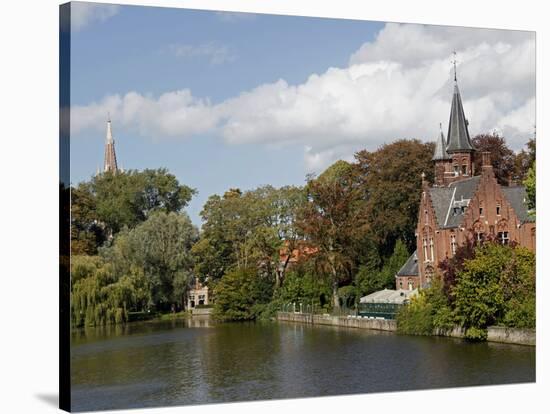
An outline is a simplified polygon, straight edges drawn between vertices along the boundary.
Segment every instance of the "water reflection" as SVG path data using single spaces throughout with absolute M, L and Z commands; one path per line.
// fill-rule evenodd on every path
M 501 344 L 466 344 L 457 339 L 401 336 L 383 332 L 280 323 L 214 324 L 211 320 L 194 318 L 189 320 L 158 321 L 75 331 L 72 340 L 72 360 L 73 410 L 91 410 L 297 397 L 479 385 L 530 382 L 535 380 L 535 348 Z

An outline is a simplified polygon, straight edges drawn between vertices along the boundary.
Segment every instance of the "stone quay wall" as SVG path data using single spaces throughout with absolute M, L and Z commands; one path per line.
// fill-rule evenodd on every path
M 305 324 L 335 326 L 341 327 L 366 329 L 393 332 L 397 331 L 397 324 L 395 320 L 375 319 L 327 315 L 314 315 L 305 313 L 283 312 L 277 312 L 277 321 L 301 323 Z M 493 326 L 487 329 L 488 333 L 487 341 L 532 346 L 536 346 L 536 331 L 531 329 L 526 329 L 510 328 Z M 450 331 L 435 331 L 433 336 L 445 336 L 457 338 L 464 338 L 465 330 L 460 327 L 456 327 Z
M 496 342 L 517 344 L 535 346 L 536 344 L 536 331 L 533 329 L 526 329 L 510 328 L 493 326 L 488 328 L 488 341 Z
M 395 320 L 356 318 L 342 316 L 332 316 L 327 314 L 323 315 L 315 315 L 303 313 L 283 312 L 278 312 L 277 316 L 277 320 L 282 321 L 321 325 L 338 326 L 342 327 L 366 329 L 385 331 L 396 331 L 397 325 Z

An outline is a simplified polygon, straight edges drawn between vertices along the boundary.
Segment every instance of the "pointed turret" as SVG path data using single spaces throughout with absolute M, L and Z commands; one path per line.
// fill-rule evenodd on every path
M 104 167 L 104 172 L 111 172 L 115 173 L 118 171 L 116 155 L 114 141 L 112 133 L 112 129 L 110 116 L 107 123 L 106 142 L 105 146 Z
M 435 149 L 434 154 L 432 158 L 433 161 L 445 160 L 449 160 L 450 158 L 446 150 L 446 140 L 444 135 L 442 131 L 442 126 L 440 122 L 440 131 L 435 143 Z
M 450 154 L 454 152 L 471 152 L 475 151 L 470 138 L 468 130 L 468 122 L 465 117 L 461 97 L 456 80 L 455 81 L 453 96 L 448 130 L 446 151 Z
M 436 142 L 436 148 L 433 159 L 435 163 L 436 174 L 435 179 L 435 185 L 445 185 L 474 176 L 473 159 L 473 154 L 475 150 L 470 138 L 468 128 L 468 122 L 465 116 L 460 93 L 457 85 L 456 68 L 456 51 L 453 63 L 454 69 L 454 91 L 452 100 L 446 145 L 443 145 L 443 134 L 441 132 L 439 138 Z

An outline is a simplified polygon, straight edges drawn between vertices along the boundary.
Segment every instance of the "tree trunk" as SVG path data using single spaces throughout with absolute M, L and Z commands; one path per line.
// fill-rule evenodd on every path
M 284 281 L 285 276 L 286 272 L 286 269 L 290 260 L 290 255 L 288 255 L 281 269 L 277 269 L 276 273 L 276 277 L 275 290 L 281 287 Z
M 339 311 L 340 309 L 339 297 L 338 292 L 338 281 L 336 269 L 335 268 L 333 264 L 332 267 L 332 276 L 333 302 L 333 308 L 335 311 Z

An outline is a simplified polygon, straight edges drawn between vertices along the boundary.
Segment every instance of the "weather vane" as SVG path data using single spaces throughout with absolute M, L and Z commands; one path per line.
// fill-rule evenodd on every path
M 454 79 L 455 83 L 457 81 L 456 74 L 456 51 L 457 50 L 453 51 L 453 61 L 452 61 L 454 68 Z

